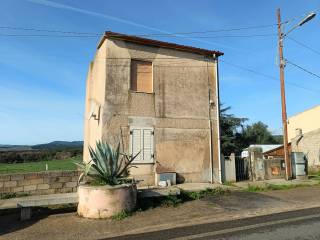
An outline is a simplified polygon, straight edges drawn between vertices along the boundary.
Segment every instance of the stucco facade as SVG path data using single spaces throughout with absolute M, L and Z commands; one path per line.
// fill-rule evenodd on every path
M 319 129 L 320 129 L 320 105 L 314 107 L 303 112 L 297 114 L 288 118 L 288 137 L 289 141 L 296 136 L 296 129 L 301 129 L 303 133 L 305 133 Z
M 94 59 L 90 65 L 87 78 L 84 145 L 84 160 L 89 160 L 88 146 L 94 146 L 96 141 L 101 139 L 113 143 L 121 142 L 123 146 L 123 151 L 130 153 L 130 130 L 134 127 L 153 128 L 153 161 L 146 163 L 141 162 L 133 164 L 137 167 L 131 169 L 130 173 L 135 179 L 142 180 L 141 185 L 155 185 L 155 174 L 161 172 L 177 172 L 177 182 L 219 182 L 221 178 L 220 149 L 219 140 L 219 109 L 217 56 L 205 56 L 201 54 L 170 47 L 154 46 L 135 41 L 110 36 L 103 39 L 99 45 Z M 153 93 L 134 92 L 130 90 L 130 64 L 132 59 L 141 59 L 151 61 L 152 67 Z
M 288 132 L 289 140 L 291 140 L 292 152 L 303 152 L 308 160 L 308 165 L 311 167 L 320 166 L 320 105 L 317 106 L 300 113 L 293 116 L 289 118 L 288 123 Z

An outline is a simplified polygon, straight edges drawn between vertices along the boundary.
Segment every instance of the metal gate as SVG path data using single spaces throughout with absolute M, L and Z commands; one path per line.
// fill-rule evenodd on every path
M 242 181 L 249 180 L 249 167 L 248 160 L 246 158 L 236 157 L 235 161 L 236 175 L 236 181 Z

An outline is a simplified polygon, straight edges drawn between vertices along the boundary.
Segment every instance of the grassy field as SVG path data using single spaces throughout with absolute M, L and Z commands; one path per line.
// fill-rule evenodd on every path
M 42 161 L 38 162 L 22 163 L 6 164 L 0 163 L 0 174 L 13 173 L 36 172 L 43 171 L 47 170 L 46 169 L 46 163 L 48 166 L 48 170 L 75 170 L 77 166 L 73 163 L 76 162 L 80 162 L 80 157 L 76 157 L 70 159 L 64 160 L 60 160 Z

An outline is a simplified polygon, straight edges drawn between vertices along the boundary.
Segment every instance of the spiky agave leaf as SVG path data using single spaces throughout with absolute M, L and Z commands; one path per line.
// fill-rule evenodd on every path
M 132 161 L 134 161 L 134 159 L 140 154 L 140 150 L 136 155 L 132 157 L 128 157 L 128 155 L 125 155 L 125 156 L 127 160 L 126 164 L 125 162 L 123 168 L 119 172 L 117 175 L 117 177 L 121 178 L 124 173 L 128 170 L 128 168 Z
M 82 163 L 74 162 L 74 164 L 75 164 L 83 171 L 80 175 L 78 179 L 78 186 L 85 175 L 89 175 L 89 174 L 91 170 L 92 161 L 87 162 L 89 163 Z
M 89 147 L 89 151 L 91 159 L 90 163 L 85 163 L 77 164 L 83 172 L 80 177 L 79 183 L 83 178 L 86 175 L 90 176 L 95 179 L 99 182 L 102 182 L 108 185 L 114 185 L 118 184 L 125 179 L 128 175 L 128 170 L 132 161 L 141 153 L 139 152 L 133 157 L 123 153 L 120 153 L 120 143 L 118 144 L 116 149 L 114 149 L 107 143 L 96 141 L 96 148 Z

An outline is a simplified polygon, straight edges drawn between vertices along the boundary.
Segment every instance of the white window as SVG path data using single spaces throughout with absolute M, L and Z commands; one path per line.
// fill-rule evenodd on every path
M 153 162 L 154 158 L 154 149 L 153 145 L 154 137 L 154 132 L 153 128 L 132 127 L 130 130 L 130 152 L 132 156 L 135 156 L 139 151 L 140 153 L 133 162 L 148 163 Z

